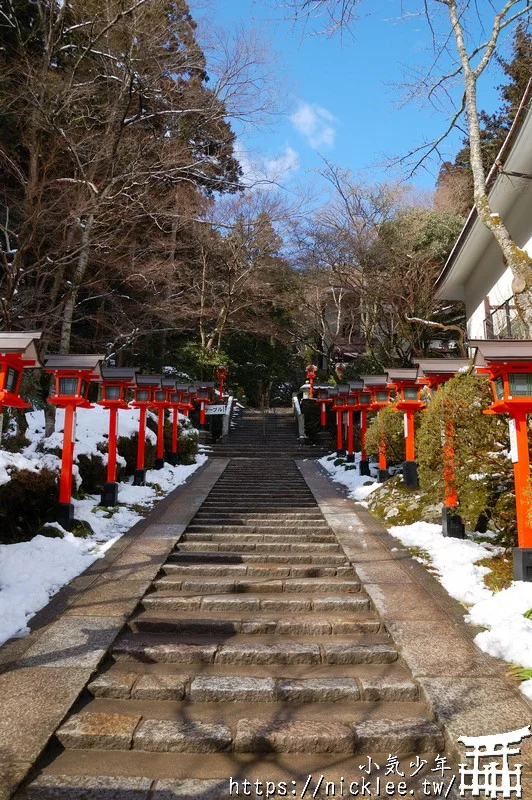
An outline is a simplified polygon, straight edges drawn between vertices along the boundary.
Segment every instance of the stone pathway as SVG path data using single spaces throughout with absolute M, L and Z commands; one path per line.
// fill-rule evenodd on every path
M 243 781 L 284 782 L 287 795 L 307 796 L 326 797 L 324 781 L 336 782 L 335 796 L 340 796 L 341 777 L 346 781 L 377 780 L 359 769 L 372 757 L 382 770 L 390 754 L 399 757 L 408 777 L 390 773 L 386 781 L 408 781 L 408 796 L 425 797 L 421 782 L 445 747 L 445 730 L 436 719 L 439 690 L 431 659 L 441 660 L 442 643 L 429 590 L 420 583 L 409 555 L 390 548 L 385 536 L 353 512 L 353 507 L 311 463 L 276 457 L 259 449 L 257 458 L 231 457 L 231 443 L 222 450 L 231 460 L 215 459 L 181 494 L 183 502 L 172 500 L 112 564 L 104 565 L 97 580 L 73 599 L 64 614 L 33 643 L 15 665 L 19 670 L 33 670 L 52 707 L 54 689 L 62 694 L 72 672 L 72 687 L 48 724 L 50 743 L 39 761 L 26 752 L 22 777 L 32 761 L 31 775 L 17 795 L 18 800 L 201 800 L 261 794 L 246 792 Z M 481 671 L 485 659 L 454 625 L 444 643 L 452 664 L 451 677 L 460 686 L 464 669 Z M 419 758 L 428 764 L 410 781 L 408 767 Z M 413 643 L 420 605 L 423 609 L 417 652 Z M 440 618 L 456 610 L 435 602 Z M 0 744 L 10 728 L 0 718 Z M 434 647 L 426 649 L 432 637 L 426 621 L 435 627 Z M 2 677 L 17 685 L 17 670 Z M 450 682 L 446 690 L 459 702 Z M 460 632 L 462 650 L 455 652 Z M 242 426 L 258 424 L 251 417 Z M 50 686 L 42 686 L 47 671 Z

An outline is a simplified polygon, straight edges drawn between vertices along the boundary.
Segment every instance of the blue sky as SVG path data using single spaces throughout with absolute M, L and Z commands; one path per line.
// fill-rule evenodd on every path
M 392 19 L 398 8 L 398 0 L 380 0 L 374 5 L 379 11 L 360 20 L 356 27 L 355 39 L 306 36 L 290 22 L 280 19 L 282 13 L 274 8 L 274 0 L 211 0 L 209 12 L 211 20 L 229 30 L 242 26 L 256 28 L 262 37 L 270 41 L 277 56 L 278 90 L 285 112 L 274 118 L 267 129 L 243 131 L 239 141 L 240 153 L 244 161 L 258 161 L 264 169 L 277 170 L 282 183 L 316 181 L 314 170 L 322 165 L 322 156 L 356 173 L 369 182 L 394 178 L 394 172 L 384 167 L 390 159 L 439 134 L 446 125 L 447 115 L 412 103 L 399 108 L 400 92 L 393 84 L 403 82 L 403 69 L 427 64 L 431 56 L 430 42 L 424 21 L 416 18 L 407 23 Z M 502 79 L 498 68 L 491 67 L 479 86 L 479 106 L 493 111 L 499 103 L 495 87 Z M 410 182 L 423 189 L 433 189 L 439 165 L 433 160 L 429 171 L 419 170 Z M 452 158 L 460 145 L 461 135 L 457 131 L 443 147 L 445 156 Z

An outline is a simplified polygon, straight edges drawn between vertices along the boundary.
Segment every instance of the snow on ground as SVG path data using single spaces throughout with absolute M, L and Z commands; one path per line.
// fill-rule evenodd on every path
M 349 489 L 349 497 L 359 502 L 363 502 L 372 492 L 379 488 L 379 485 L 374 478 L 367 476 L 359 476 L 358 469 L 359 454 L 355 454 L 356 462 L 350 466 L 356 467 L 353 469 L 345 469 L 343 464 L 335 465 L 333 461 L 337 460 L 329 455 L 317 460 L 320 465 L 329 473 L 329 477 L 334 481 L 340 483 Z
M 74 536 L 56 524 L 58 538 L 38 536 L 27 542 L 0 546 L 0 646 L 9 638 L 23 636 L 29 633 L 28 622 L 35 613 L 42 608 L 59 589 L 82 572 L 108 549 L 122 535 L 143 517 L 156 502 L 183 482 L 208 459 L 201 451 L 194 464 L 173 466 L 166 464 L 162 470 L 147 470 L 145 487 L 134 487 L 131 482 L 119 483 L 118 506 L 115 510 L 99 507 L 99 496 L 91 495 L 83 499 L 73 499 L 76 519 L 88 521 L 94 533 L 84 538 Z M 57 470 L 61 467 L 58 456 L 38 452 L 44 431 L 44 412 L 38 411 L 28 414 L 29 428 L 26 435 L 31 442 L 22 455 L 0 452 L 0 484 L 8 482 L 11 468 L 37 471 L 45 466 Z M 77 414 L 75 454 L 99 452 L 96 444 L 106 441 L 108 428 L 108 412 L 98 406 L 90 410 L 80 409 Z M 119 436 L 130 436 L 138 430 L 138 410 L 125 410 L 119 412 Z M 63 412 L 58 410 L 56 432 L 46 446 L 62 448 Z M 157 437 L 148 429 L 146 436 L 155 442 Z M 106 455 L 101 453 L 102 459 L 106 462 Z
M 496 592 L 491 591 L 485 584 L 483 578 L 490 571 L 488 567 L 480 566 L 477 562 L 504 552 L 502 548 L 480 540 L 471 532 L 467 539 L 461 540 L 443 536 L 441 525 L 421 521 L 410 525 L 390 527 L 388 531 L 406 547 L 421 549 L 427 553 L 437 578 L 451 596 L 468 607 L 467 622 L 487 629 L 475 636 L 476 645 L 484 652 L 512 664 L 532 669 L 532 620 L 523 615 L 532 609 L 532 582 L 513 582 L 509 588 Z M 380 486 L 371 478 L 358 475 L 358 470 L 345 470 L 343 464 L 336 466 L 330 456 L 319 459 L 318 463 L 327 470 L 331 479 L 344 485 L 350 490 L 350 497 L 360 502 Z M 532 679 L 521 682 L 522 693 L 532 700 Z M 429 563 L 422 557 L 418 557 L 420 563 Z M 360 454 L 355 454 L 357 464 Z
M 436 576 L 450 595 L 469 607 L 466 622 L 487 628 L 475 637 L 476 644 L 484 652 L 512 664 L 532 669 L 532 621 L 522 615 L 532 608 L 532 584 L 524 582 L 513 582 L 509 588 L 496 592 L 491 591 L 484 583 L 483 578 L 489 571 L 488 567 L 479 566 L 476 562 L 503 552 L 503 548 L 474 540 L 474 534 L 468 534 L 469 538 L 462 540 L 444 537 L 441 526 L 424 522 L 419 522 L 411 525 L 390 527 L 389 532 L 406 546 L 421 548 L 429 554 L 431 565 L 436 571 Z M 521 683 L 521 691 L 532 699 L 532 680 Z

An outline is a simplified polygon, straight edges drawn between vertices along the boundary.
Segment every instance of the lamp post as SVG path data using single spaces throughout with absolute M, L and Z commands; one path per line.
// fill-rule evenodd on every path
M 228 374 L 228 368 L 224 366 L 220 366 L 216 368 L 216 373 L 219 383 L 219 392 L 220 402 L 223 402 L 224 392 L 224 383 L 227 378 Z
M 72 530 L 74 522 L 74 508 L 71 501 L 75 432 L 75 413 L 77 408 L 93 408 L 87 399 L 91 381 L 101 380 L 101 365 L 104 355 L 53 355 L 45 358 L 45 371 L 54 376 L 54 393 L 47 401 L 64 410 L 64 423 L 62 457 L 57 515 L 57 521 L 67 530 Z
M 316 386 L 315 389 L 316 401 L 318 402 L 320 410 L 320 424 L 321 428 L 325 429 L 327 424 L 327 405 L 332 402 L 332 398 L 330 396 L 330 389 L 333 387 L 325 386 Z
M 99 405 L 109 410 L 108 460 L 107 469 L 107 480 L 103 488 L 100 502 L 102 506 L 115 506 L 118 501 L 118 484 L 116 480 L 117 449 L 118 415 L 119 409 L 128 409 L 127 396 L 128 390 L 134 386 L 136 373 L 139 368 L 114 368 L 106 367 L 102 370 L 102 399 L 98 401 Z
M 205 443 L 207 437 L 206 424 L 206 405 L 211 404 L 215 386 L 214 382 L 205 381 L 203 382 L 196 382 L 195 387 L 195 399 L 199 404 L 200 407 L 199 422 L 200 431 L 199 432 L 200 442 Z
M 417 368 L 407 369 L 390 369 L 387 374 L 389 383 L 396 390 L 398 398 L 394 407 L 399 411 L 404 411 L 405 461 L 403 467 L 403 481 L 405 486 L 410 489 L 415 489 L 419 488 L 418 470 L 415 458 L 415 446 L 414 417 L 416 412 L 426 407 L 421 398 L 421 391 L 424 385 L 417 380 L 418 372 Z
M 337 417 L 336 421 L 337 429 L 337 456 L 347 456 L 347 451 L 344 445 L 343 429 L 344 413 L 347 409 L 347 400 L 349 393 L 349 385 L 338 384 L 336 388 L 335 396 L 337 398 L 333 407 L 336 412 Z M 349 448 L 349 420 L 348 425 L 347 448 Z
M 492 385 L 494 401 L 485 413 L 500 414 L 504 413 L 509 414 L 510 446 L 510 454 L 514 470 L 518 546 L 513 551 L 513 571 L 515 580 L 532 582 L 532 507 L 528 434 L 528 414 L 532 412 L 532 340 L 495 340 L 479 341 L 469 341 L 469 346 L 476 349 L 474 362 L 477 372 L 489 375 Z
M 167 388 L 164 385 L 166 379 L 161 379 L 161 386 L 155 388 L 153 396 L 153 406 L 157 411 L 157 436 L 156 455 L 154 467 L 157 471 L 164 467 L 164 432 L 165 410 L 170 407 Z M 173 387 L 175 385 L 175 381 L 169 381 Z
M 314 399 L 314 383 L 317 373 L 317 366 L 311 364 L 306 367 L 306 378 L 308 382 L 309 386 L 309 399 Z
M 38 355 L 37 346 L 42 332 L 14 332 L 2 331 L 0 335 L 0 437 L 2 432 L 3 407 L 29 408 L 30 404 L 22 400 L 20 396 L 20 388 L 23 370 L 27 368 L 42 366 Z
M 388 383 L 387 375 L 372 375 L 370 376 L 362 376 L 365 389 L 369 390 L 370 394 L 370 403 L 367 409 L 378 413 L 384 407 L 391 404 L 392 400 L 392 390 Z M 379 460 L 378 481 L 382 483 L 390 477 L 387 467 L 386 446 L 384 437 L 384 433 L 381 429 L 379 439 L 379 451 L 378 456 Z
M 146 417 L 148 408 L 153 405 L 154 395 L 156 388 L 160 388 L 161 380 L 160 376 L 154 375 L 136 375 L 136 386 L 134 389 L 134 399 L 131 404 L 132 407 L 139 408 L 139 424 L 137 454 L 137 463 L 134 475 L 133 485 L 138 486 L 144 486 L 146 480 L 145 457 L 146 421 Z
M 442 527 L 443 535 L 454 538 L 465 538 L 465 527 L 458 512 L 458 499 L 455 475 L 454 422 L 450 417 L 444 423 L 442 452 L 443 456 L 444 500 L 442 508 Z M 418 380 L 428 386 L 431 393 L 437 391 L 439 387 L 450 379 L 461 369 L 468 366 L 470 362 L 466 359 L 423 359 L 415 362 L 418 366 Z
M 188 416 L 188 411 L 194 407 L 190 399 L 189 384 L 176 384 L 169 394 L 169 402 L 173 413 L 172 422 L 171 451 L 167 455 L 167 459 L 170 464 L 174 466 L 178 464 L 179 431 L 178 424 L 178 416 L 180 411 L 186 416 Z
M 365 440 L 367 429 L 367 412 L 371 402 L 371 393 L 363 388 L 359 393 L 360 428 L 361 456 L 359 463 L 359 474 L 369 476 L 370 474 L 369 463 L 365 446 Z
M 363 385 L 362 381 L 355 381 L 348 384 L 349 392 L 345 399 L 347 416 L 347 452 L 346 459 L 348 463 L 354 463 L 355 459 L 354 444 L 354 412 L 360 410 L 360 395 L 363 389 Z

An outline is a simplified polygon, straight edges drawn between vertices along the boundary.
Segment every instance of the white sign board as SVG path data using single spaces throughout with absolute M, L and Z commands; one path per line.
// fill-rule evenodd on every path
M 408 437 L 408 416 L 406 412 L 404 414 L 403 420 L 404 434 L 404 438 L 407 439 Z
M 519 459 L 518 456 L 518 450 L 517 441 L 516 426 L 515 419 L 510 418 L 508 422 L 509 426 L 510 442 L 510 454 L 512 463 L 517 463 Z
M 206 415 L 222 415 L 226 413 L 226 405 L 207 405 L 205 411 Z

